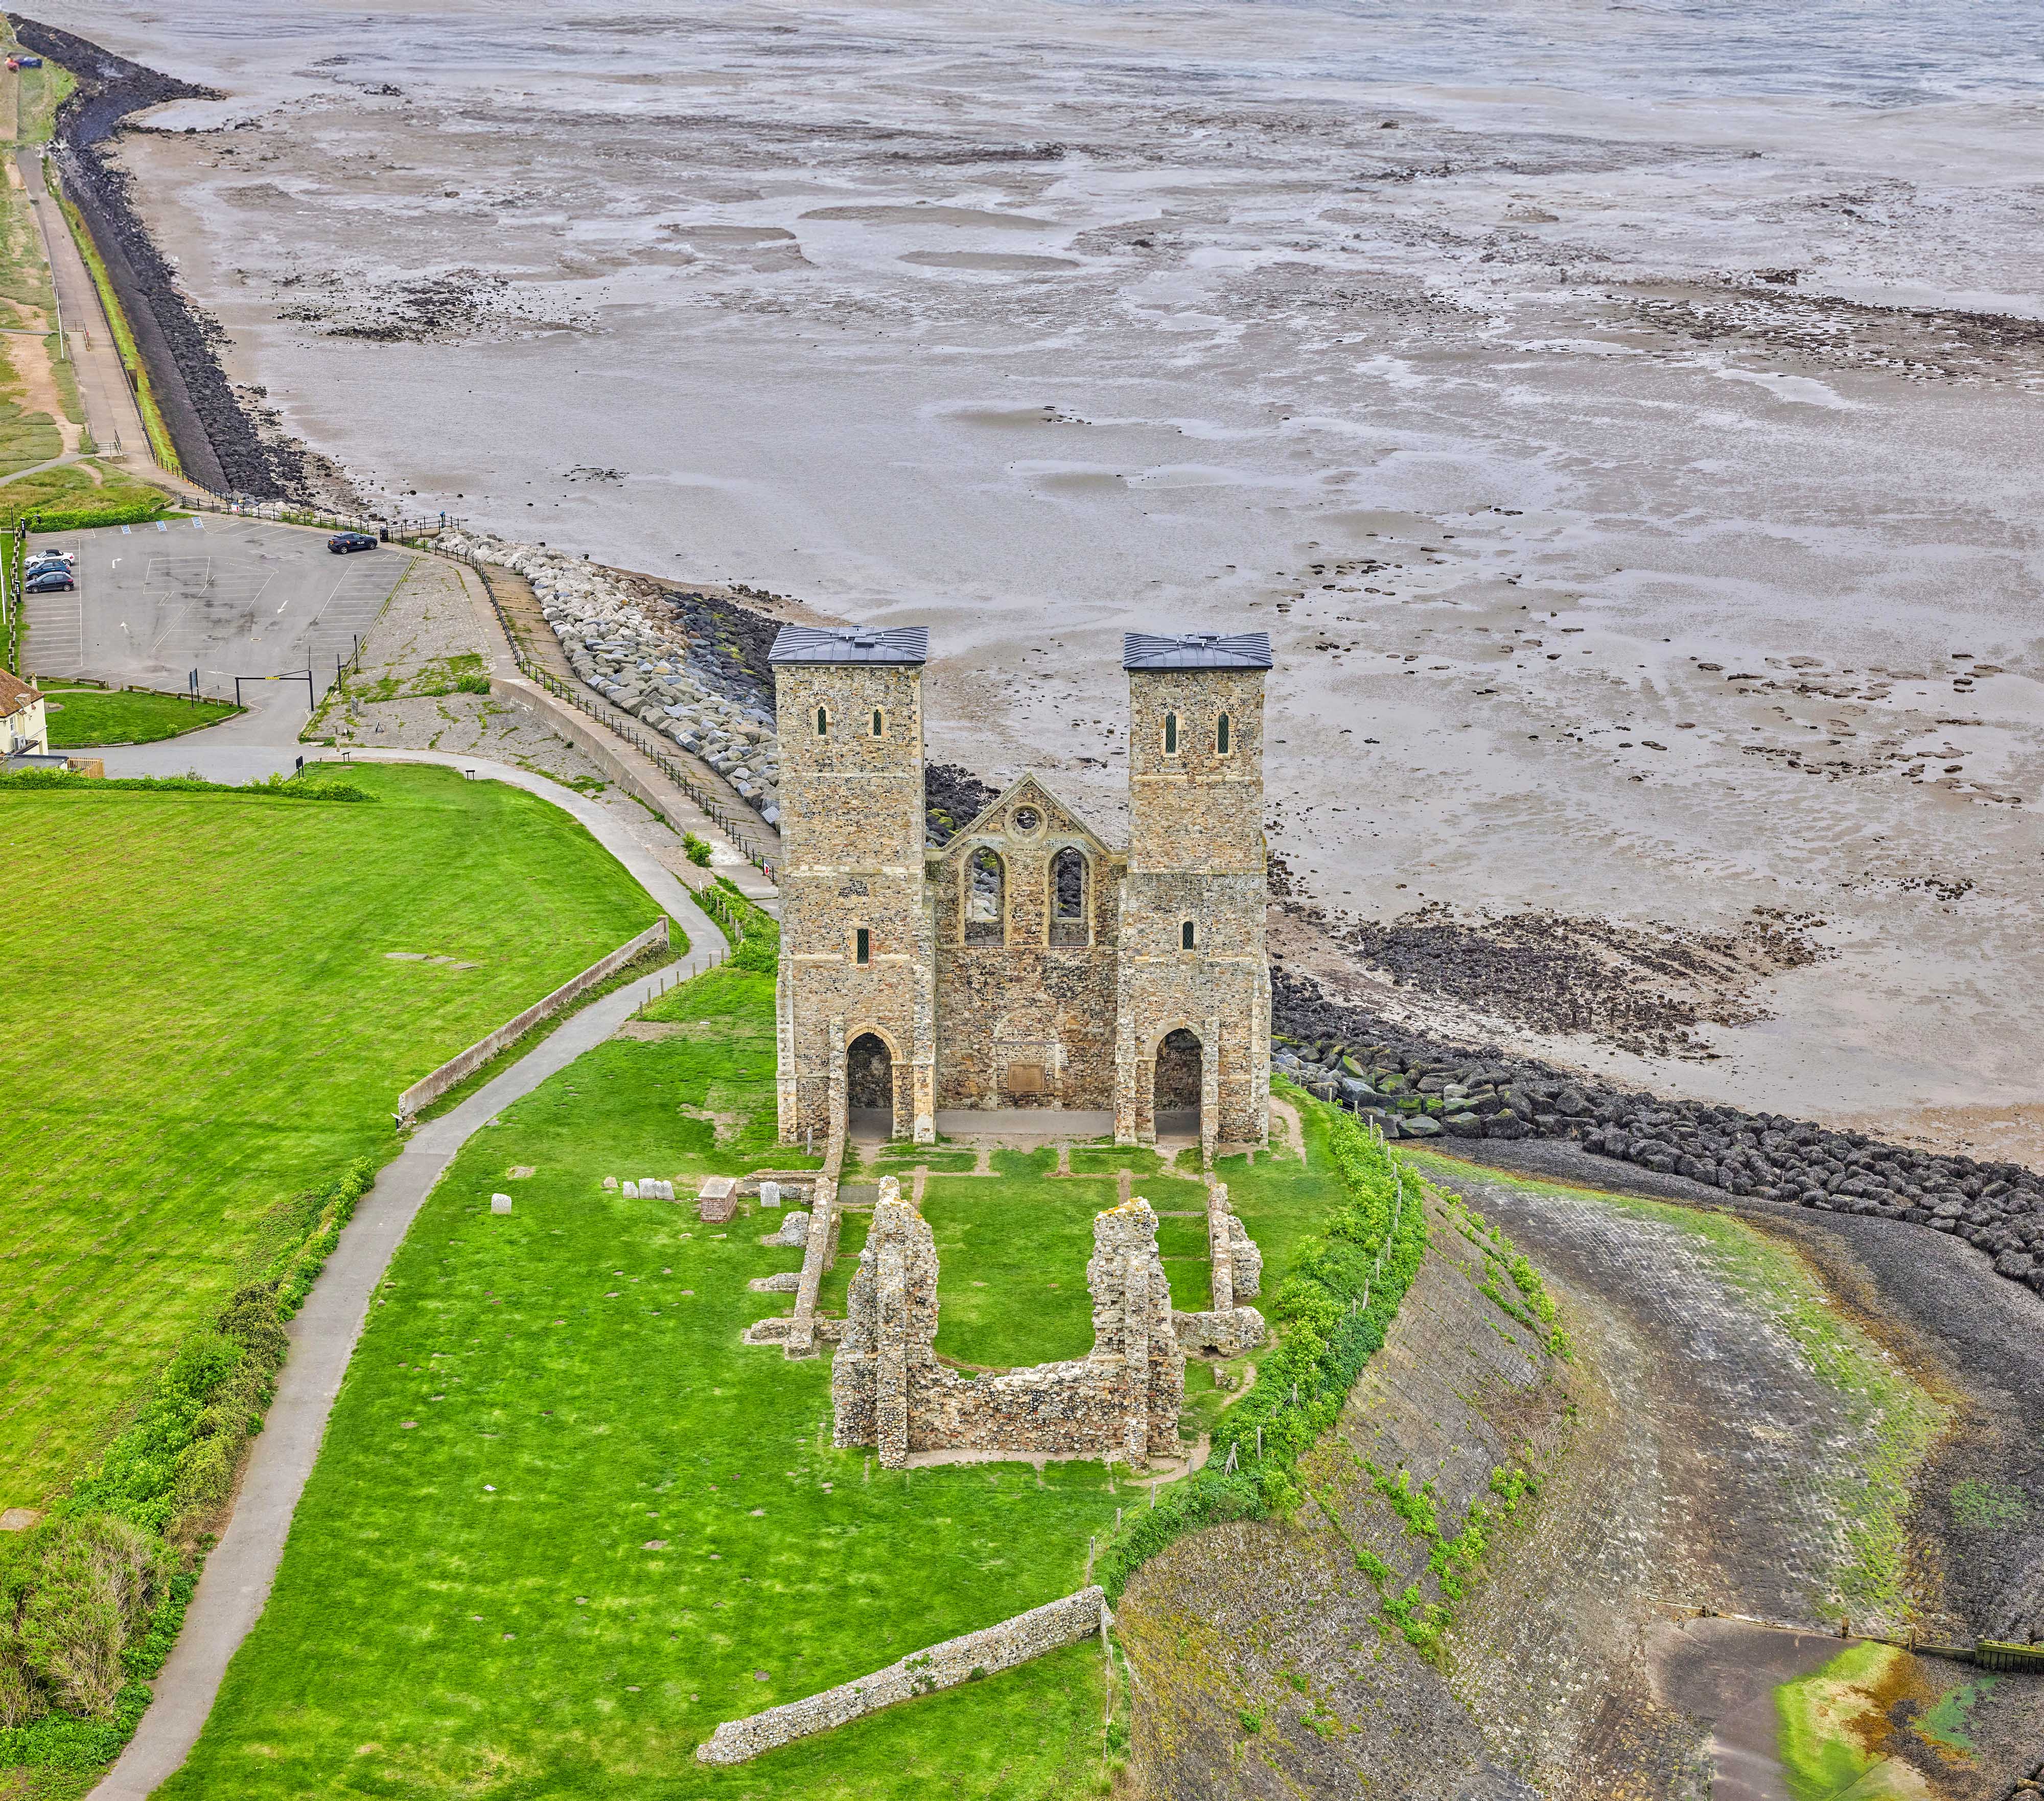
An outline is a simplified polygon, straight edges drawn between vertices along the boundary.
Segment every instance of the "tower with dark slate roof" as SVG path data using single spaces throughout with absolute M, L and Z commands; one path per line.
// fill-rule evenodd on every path
M 934 960 L 924 889 L 924 761 L 921 688 L 928 635 L 922 628 L 866 631 L 783 627 L 771 651 L 782 759 L 781 954 L 777 985 L 778 1100 L 781 1137 L 792 1142 L 812 1132 L 821 1142 L 850 1105 L 890 1108 L 895 1135 L 929 1142 L 935 1133 Z
M 1130 838 L 1120 920 L 1116 1112 L 1118 1142 L 1147 1142 L 1154 1138 L 1161 1065 L 1165 1087 L 1197 1077 L 1204 1141 L 1262 1143 L 1267 1112 L 1270 998 L 1265 941 L 1266 868 L 1263 831 L 1264 678 L 1273 660 L 1266 634 L 1160 636 L 1130 633 L 1124 639 L 1124 666 L 1130 683 L 1128 755 Z

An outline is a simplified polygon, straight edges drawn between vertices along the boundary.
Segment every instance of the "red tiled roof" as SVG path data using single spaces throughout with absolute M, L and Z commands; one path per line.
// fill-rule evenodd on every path
M 4 668 L 0 668 L 0 716 L 13 714 L 33 705 L 41 697 L 38 690 Z

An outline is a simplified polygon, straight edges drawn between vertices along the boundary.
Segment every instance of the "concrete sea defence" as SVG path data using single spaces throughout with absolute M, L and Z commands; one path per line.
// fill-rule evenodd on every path
M 23 45 L 63 65 L 75 76 L 79 86 L 60 110 L 52 155 L 66 196 L 82 217 L 118 295 L 186 476 L 216 491 L 280 498 L 304 488 L 307 470 L 302 447 L 277 434 L 266 435 L 237 396 L 219 358 L 221 328 L 186 292 L 144 223 L 131 194 L 129 179 L 107 148 L 130 115 L 175 99 L 219 99 L 220 94 L 129 61 L 68 32 L 14 14 L 15 31 Z
M 1943 1408 L 1792 1250 L 1726 1217 L 1477 1178 L 1468 1185 L 1489 1216 L 1430 1192 L 1427 1256 L 1387 1336 L 1329 1430 L 1299 1461 L 1302 1504 L 1289 1516 L 1228 1523 L 1177 1539 L 1146 1562 L 1119 1596 L 1116 1630 L 1132 1667 L 1133 1776 L 1143 1793 L 1238 1798 L 1381 1792 L 1445 1801 L 1604 1801 L 1616 1795 L 1702 1800 L 1712 1792 L 1726 1721 L 1773 1719 L 1766 1634 L 1731 1643 L 1727 1622 L 1686 1618 L 1700 1610 L 1801 1622 L 1818 1665 L 1838 1650 L 1843 1615 L 1854 1632 L 1921 1628 L 1961 1635 L 1919 1503 L 1950 1477 L 1932 1464 Z M 2015 1678 L 1982 1693 L 1972 1758 L 1911 1742 L 1938 1795 L 2000 1796 L 2023 1752 L 2038 1693 Z M 1733 1672 L 1671 1697 L 1669 1680 L 1709 1653 Z M 1508 1197 L 1525 1215 L 1516 1246 L 1495 1224 Z M 1826 1322 L 1807 1336 L 1781 1327 L 1815 1309 Z

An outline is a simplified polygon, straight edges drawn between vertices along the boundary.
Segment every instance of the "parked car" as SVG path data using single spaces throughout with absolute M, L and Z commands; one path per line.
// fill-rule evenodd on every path
M 23 585 L 24 592 L 32 593 L 71 590 L 76 588 L 75 579 L 68 569 L 59 566 L 29 573 Z
M 66 567 L 75 566 L 76 554 L 51 548 L 29 552 L 25 560 L 25 566 L 31 569 L 58 563 Z
M 343 532 L 329 537 L 327 547 L 331 553 L 340 554 L 375 549 L 378 541 L 375 536 L 359 532 Z

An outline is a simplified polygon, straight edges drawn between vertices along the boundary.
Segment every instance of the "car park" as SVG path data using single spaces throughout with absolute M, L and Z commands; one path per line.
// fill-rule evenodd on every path
M 22 585 L 24 593 L 35 593 L 72 590 L 77 586 L 75 579 L 68 568 L 59 566 L 29 573 Z
M 341 554 L 375 549 L 378 541 L 374 536 L 352 531 L 337 533 L 328 539 L 327 547 L 333 554 Z

